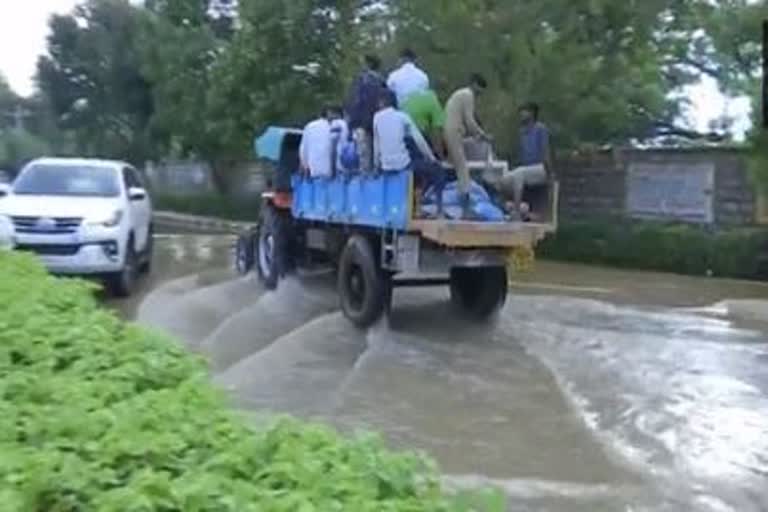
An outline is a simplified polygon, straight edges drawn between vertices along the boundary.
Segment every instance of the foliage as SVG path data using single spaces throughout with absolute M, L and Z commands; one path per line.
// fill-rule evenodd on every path
M 487 74 L 491 87 L 479 103 L 482 120 L 496 136 L 502 155 L 516 149 L 516 109 L 523 101 L 538 100 L 552 129 L 556 148 L 619 143 L 662 135 L 694 137 L 700 134 L 679 123 L 688 101 L 681 92 L 704 74 L 716 79 L 726 93 L 741 94 L 751 89 L 759 74 L 759 21 L 766 17 L 768 0 L 648 0 L 641 2 L 541 0 L 502 1 L 498 0 L 256 0 L 239 2 L 237 11 L 203 0 L 147 0 L 143 9 L 123 0 L 89 0 L 71 16 L 53 17 L 49 45 L 51 57 L 40 60 L 39 73 L 40 86 L 65 126 L 77 131 L 82 148 L 110 156 L 129 156 L 135 161 L 147 155 L 196 156 L 212 163 L 220 186 L 231 162 L 251 156 L 252 136 L 268 124 L 303 124 L 325 101 L 339 102 L 358 67 L 361 54 L 370 50 L 385 57 L 385 69 L 393 68 L 398 50 L 407 45 L 416 50 L 443 99 L 464 82 L 472 69 Z M 72 114 L 73 101 L 86 97 L 90 109 Z
M 139 69 L 138 41 L 140 36 L 139 25 L 144 12 L 123 0 L 89 0 L 76 8 L 72 16 L 54 15 L 50 22 L 51 33 L 48 39 L 49 56 L 41 57 L 38 66 L 38 85 L 49 101 L 60 128 L 73 131 L 76 136 L 78 152 L 86 155 L 119 158 L 140 164 L 152 154 L 147 127 L 153 111 L 150 85 Z
M 768 231 L 763 229 L 751 229 L 745 228 L 711 232 L 697 226 L 648 222 L 633 222 L 617 219 L 573 222 L 564 223 L 559 226 L 557 234 L 549 237 L 540 246 L 538 252 L 542 258 L 630 268 L 672 272 L 685 274 L 758 279 L 768 278 Z
M 51 277 L 30 257 L 0 250 L 0 402 L 0 499 L 7 512 L 142 511 L 321 511 L 332 510 L 377 511 L 457 511 L 470 509 L 441 491 L 433 466 L 416 455 L 390 453 L 376 437 L 362 436 L 348 442 L 327 428 L 284 418 L 254 431 L 226 408 L 220 396 L 210 387 L 203 363 L 170 340 L 125 323 L 98 306 L 93 295 L 95 285 Z M 485 499 L 491 510 L 504 510 L 496 495 Z
M 224 196 L 220 194 L 171 195 L 164 194 L 153 194 L 153 204 L 157 210 L 164 210 L 181 213 L 214 217 L 238 221 L 259 221 L 260 201 L 256 199 L 236 198 Z
M 167 156 L 182 156 L 191 155 L 212 161 L 222 153 L 221 138 L 214 133 L 208 106 L 208 97 L 211 92 L 210 79 L 210 69 L 218 56 L 217 41 L 214 34 L 206 24 L 203 2 L 196 0 L 168 0 L 148 3 L 149 15 L 143 20 L 141 49 L 142 63 L 141 70 L 151 84 L 155 108 L 151 122 L 156 143 Z
M 18 104 L 19 99 L 10 87 L 5 78 L 1 73 L 0 75 L 0 131 L 11 127 L 10 119 L 8 116 Z
M 50 148 L 47 141 L 26 131 L 10 130 L 4 132 L 0 132 L 0 168 L 17 169 L 22 165 L 31 159 L 47 155 Z

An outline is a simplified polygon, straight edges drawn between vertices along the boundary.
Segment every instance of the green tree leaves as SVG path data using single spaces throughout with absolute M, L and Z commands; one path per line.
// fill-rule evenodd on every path
M 50 58 L 40 60 L 39 81 L 63 127 L 75 131 L 82 150 L 138 160 L 149 155 L 192 155 L 211 161 L 217 170 L 251 155 L 252 136 L 268 124 L 303 124 L 325 103 L 341 101 L 365 51 L 377 51 L 391 68 L 400 47 L 414 47 L 443 100 L 465 82 L 470 71 L 483 72 L 492 85 L 480 104 L 481 116 L 507 153 L 516 147 L 517 106 L 527 100 L 540 102 L 559 149 L 586 144 L 620 143 L 667 134 L 696 135 L 681 129 L 680 114 L 687 102 L 678 92 L 704 74 L 714 77 L 727 93 L 741 94 L 752 89 L 759 69 L 759 21 L 767 15 L 766 1 L 730 0 L 658 0 L 636 1 L 592 0 L 576 4 L 562 0 L 338 0 L 256 0 L 240 2 L 236 18 L 228 8 L 214 16 L 206 0 L 148 0 L 141 9 L 123 0 L 90 0 L 71 17 L 56 17 L 51 21 Z M 73 111 L 72 105 L 80 98 L 88 99 L 87 109 Z
M 50 56 L 41 57 L 38 66 L 38 83 L 42 92 L 49 100 L 61 128 L 72 130 L 76 135 L 78 153 L 116 157 L 140 163 L 152 154 L 147 128 L 153 110 L 150 86 L 139 68 L 138 41 L 140 36 L 139 23 L 143 13 L 123 0 L 90 0 L 77 8 L 73 16 L 54 16 L 50 22 L 51 32 L 48 43 Z

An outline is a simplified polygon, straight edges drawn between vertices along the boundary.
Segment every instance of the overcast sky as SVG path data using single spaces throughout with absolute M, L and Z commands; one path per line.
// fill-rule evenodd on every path
M 55 13 L 66 13 L 72 9 L 79 0 L 24 0 L 15 3 L 12 15 L 6 8 L 6 14 L 0 17 L 0 71 L 6 78 L 14 90 L 23 95 L 31 94 L 34 86 L 33 79 L 37 57 L 45 51 L 48 18 Z M 688 92 L 695 106 L 690 113 L 689 118 L 695 128 L 706 131 L 710 119 L 726 113 L 742 118 L 738 124 L 743 131 L 749 109 L 747 100 L 728 101 L 720 94 L 714 81 L 708 80 L 701 85 L 691 88 Z

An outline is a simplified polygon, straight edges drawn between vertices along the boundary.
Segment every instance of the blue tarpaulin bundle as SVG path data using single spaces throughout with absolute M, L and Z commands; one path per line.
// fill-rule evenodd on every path
M 504 221 L 505 217 L 503 211 L 494 204 L 487 192 L 483 187 L 472 180 L 470 190 L 470 205 L 474 213 L 480 220 L 492 222 L 497 222 Z M 457 182 L 451 182 L 446 185 L 443 191 L 443 212 L 447 218 L 456 219 L 461 217 L 462 211 L 457 186 Z M 431 216 L 435 216 L 437 212 L 436 199 L 434 190 L 430 190 L 424 197 L 422 204 L 422 213 Z

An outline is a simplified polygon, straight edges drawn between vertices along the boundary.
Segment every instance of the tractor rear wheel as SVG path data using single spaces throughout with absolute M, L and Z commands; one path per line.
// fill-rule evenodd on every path
M 483 267 L 472 268 L 468 267 L 452 268 L 450 278 L 450 291 L 453 304 L 477 320 L 484 320 L 496 313 L 502 308 L 506 301 L 508 289 L 507 272 L 505 267 L 501 266 Z
M 383 314 L 390 299 L 389 284 L 390 276 L 380 268 L 371 244 L 366 237 L 359 235 L 354 235 L 347 241 L 340 258 L 337 279 L 337 286 L 342 310 L 345 316 L 355 325 L 362 328 L 366 328 L 378 321 Z

